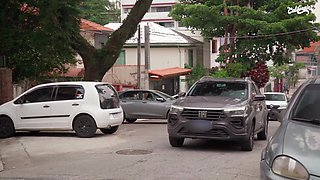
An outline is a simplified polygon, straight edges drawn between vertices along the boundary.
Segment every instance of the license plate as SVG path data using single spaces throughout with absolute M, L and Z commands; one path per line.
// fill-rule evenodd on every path
M 110 114 L 111 118 L 114 119 L 120 118 L 120 113 L 116 113 L 114 114 Z

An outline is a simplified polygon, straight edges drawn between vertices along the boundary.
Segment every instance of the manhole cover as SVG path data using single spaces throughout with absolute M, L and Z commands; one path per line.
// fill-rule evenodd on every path
M 116 152 L 117 154 L 126 155 L 143 155 L 152 153 L 152 150 L 148 150 L 134 149 L 127 149 L 123 150 L 120 150 Z

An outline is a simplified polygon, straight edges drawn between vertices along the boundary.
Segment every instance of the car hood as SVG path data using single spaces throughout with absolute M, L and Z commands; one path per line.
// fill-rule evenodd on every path
M 229 108 L 241 106 L 244 104 L 246 104 L 246 100 L 237 99 L 228 97 L 210 96 L 187 96 L 177 100 L 174 104 L 174 105 L 186 107 L 208 108 Z
M 283 154 L 290 156 L 297 160 L 304 165 L 310 174 L 320 176 L 320 160 L 319 156 L 320 152 L 320 126 L 316 125 L 308 124 L 301 122 L 289 121 L 284 138 Z
M 288 103 L 285 101 L 270 101 L 266 100 L 266 105 L 272 105 L 270 104 L 274 105 L 278 105 L 282 107 L 286 107 Z

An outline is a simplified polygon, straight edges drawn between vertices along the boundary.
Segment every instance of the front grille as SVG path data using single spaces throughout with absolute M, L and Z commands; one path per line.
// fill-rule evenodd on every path
M 277 109 L 281 106 L 277 105 L 267 105 L 267 109 L 272 109 L 270 108 Z
M 211 129 L 210 131 L 202 132 L 190 132 L 186 129 L 184 128 L 179 131 L 179 134 L 183 135 L 196 136 L 200 136 L 217 137 L 227 137 L 229 136 L 227 132 L 225 130 L 221 129 Z
M 226 118 L 226 114 L 222 111 L 224 110 L 210 110 L 188 109 L 184 109 L 182 113 L 181 112 L 181 116 L 189 120 L 195 120 L 199 119 L 206 120 L 213 120 L 211 121 L 219 120 L 223 118 Z

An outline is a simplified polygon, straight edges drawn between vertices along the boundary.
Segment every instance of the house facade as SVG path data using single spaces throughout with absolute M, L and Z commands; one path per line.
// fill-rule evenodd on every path
M 182 26 L 180 22 L 176 21 L 168 15 L 171 10 L 173 5 L 179 3 L 179 0 L 153 0 L 153 1 L 149 10 L 145 15 L 142 20 L 142 22 L 153 22 L 165 27 L 173 29 L 178 32 L 192 38 L 202 42 L 203 46 L 197 50 L 198 54 L 201 54 L 202 58 L 197 60 L 196 64 L 202 65 L 204 67 L 208 69 L 215 67 L 220 65 L 216 61 L 218 54 L 218 50 L 220 46 L 224 43 L 223 39 L 219 38 L 208 39 L 201 36 L 200 31 L 192 31 L 186 27 Z M 121 0 L 121 22 L 125 19 L 135 4 L 136 0 Z
M 103 80 L 128 87 L 136 88 L 157 89 L 172 95 L 182 91 L 186 91 L 188 87 L 186 81 L 186 76 L 192 70 L 184 68 L 187 65 L 192 67 L 196 65 L 198 59 L 204 58 L 201 53 L 197 53 L 197 48 L 203 46 L 203 43 L 191 38 L 185 38 L 185 36 L 180 34 L 173 30 L 152 22 L 140 22 L 140 32 L 141 52 L 138 51 L 138 30 L 131 39 L 127 40 L 119 57 L 116 63 L 106 74 Z M 150 49 L 148 52 L 150 61 L 148 67 L 145 66 L 146 62 L 145 34 L 144 30 L 147 25 L 149 28 Z M 116 23 L 105 25 L 109 28 L 116 30 L 122 24 Z M 140 55 L 140 67 L 139 64 L 138 52 Z

